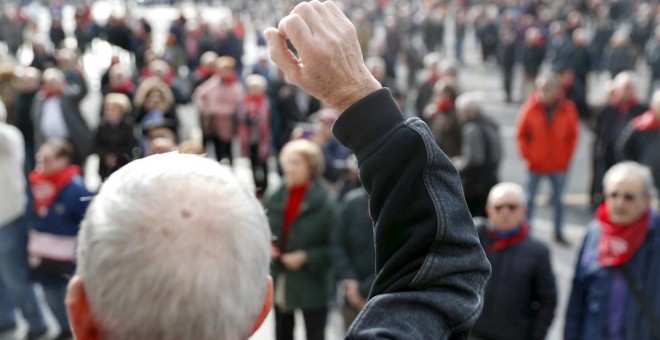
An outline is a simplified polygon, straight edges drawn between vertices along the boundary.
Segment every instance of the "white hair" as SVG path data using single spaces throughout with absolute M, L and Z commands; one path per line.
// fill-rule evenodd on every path
M 643 183 L 644 192 L 648 197 L 653 198 L 657 197 L 657 191 L 654 184 L 653 176 L 649 168 L 643 165 L 633 161 L 624 161 L 617 164 L 608 169 L 603 178 L 603 188 L 607 189 L 614 181 L 623 177 L 628 178 L 635 178 Z
M 511 193 L 515 195 L 517 199 L 519 204 L 526 205 L 526 196 L 523 188 L 518 184 L 510 182 L 503 182 L 493 186 L 488 195 L 487 201 L 488 205 L 492 205 L 496 197 L 500 196 L 505 193 Z
M 47 69 L 43 72 L 42 77 L 44 82 L 54 81 L 63 82 L 66 80 L 64 73 L 60 70 L 52 67 Z
M 468 109 L 476 110 L 480 110 L 481 96 L 478 92 L 467 92 L 460 95 L 456 98 L 455 103 L 456 109 L 460 111 Z
M 93 317 L 99 323 L 104 339 L 138 340 L 199 339 L 247 339 L 263 305 L 266 295 L 270 259 L 269 248 L 271 235 L 266 216 L 258 200 L 240 184 L 230 168 L 199 156 L 169 153 L 147 157 L 128 164 L 111 176 L 90 205 L 79 234 L 77 274 L 81 276 Z

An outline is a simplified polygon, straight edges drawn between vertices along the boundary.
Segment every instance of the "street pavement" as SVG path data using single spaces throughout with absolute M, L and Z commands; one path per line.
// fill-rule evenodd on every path
M 570 168 L 563 200 L 567 204 L 564 230 L 571 246 L 561 246 L 553 242 L 553 211 L 548 205 L 550 190 L 550 183 L 542 183 L 536 202 L 540 205 L 535 211 L 536 215 L 532 222 L 532 234 L 547 244 L 551 251 L 553 267 L 558 287 L 559 301 L 555 319 L 547 339 L 561 339 L 565 309 L 578 248 L 584 235 L 585 226 L 591 217 L 587 196 L 590 180 L 591 145 L 594 136 L 586 127 L 581 126 L 579 143 Z M 465 57 L 460 73 L 460 83 L 463 91 L 478 91 L 481 95 L 484 113 L 492 117 L 499 123 L 504 151 L 504 158 L 499 170 L 500 179 L 525 185 L 527 177 L 524 165 L 517 151 L 515 136 L 515 126 L 520 103 L 505 104 L 498 66 L 493 63 L 481 64 L 478 46 L 469 31 L 464 50 Z M 84 115 L 90 126 L 96 126 L 99 120 L 100 94 L 98 90 L 100 77 L 107 67 L 114 49 L 104 42 L 95 41 L 92 50 L 83 57 L 85 71 L 91 86 L 91 91 L 82 104 Z M 151 7 L 147 10 L 141 9 L 132 10 L 144 16 L 152 23 L 158 42 L 169 22 L 176 17 L 175 9 L 162 7 Z M 181 135 L 185 138 L 195 133 L 199 125 L 194 108 L 190 106 L 180 106 L 179 113 L 182 124 Z M 329 340 L 343 338 L 343 323 L 337 311 L 333 310 L 330 315 L 326 332 Z M 600 102 L 604 89 L 604 76 L 594 75 L 589 80 L 590 93 L 589 98 L 592 103 Z M 239 158 L 235 167 L 239 179 L 247 185 L 253 185 L 248 160 Z M 90 188 L 97 188 L 100 182 L 96 173 L 98 159 L 90 157 L 86 173 L 86 182 Z M 257 51 L 253 30 L 246 28 L 246 64 L 255 59 Z M 274 322 L 272 314 L 263 326 L 251 339 L 260 340 L 273 339 Z M 218 23 L 221 18 L 228 18 L 228 13 L 223 7 L 204 11 L 206 18 Z M 109 13 L 108 8 L 113 8 L 112 2 L 99 2 L 99 10 L 94 14 L 100 16 Z M 301 316 L 297 315 L 296 339 L 305 339 Z M 448 37 L 445 42 L 445 46 L 453 46 L 452 25 L 447 24 Z M 639 93 L 645 93 L 645 81 L 639 79 Z M 274 171 L 270 176 L 272 185 L 280 180 Z M 0 340 L 13 339 L 12 334 L 0 334 Z M 52 317 L 48 316 L 52 334 L 56 331 Z M 22 60 L 29 60 L 30 56 L 28 50 L 22 55 Z M 122 60 L 129 60 L 127 53 L 122 53 Z M 17 333 L 25 332 L 23 323 Z M 519 89 L 519 83 L 514 83 L 514 89 Z M 405 68 L 400 69 L 401 73 L 405 73 Z M 450 50 L 447 55 L 454 55 Z

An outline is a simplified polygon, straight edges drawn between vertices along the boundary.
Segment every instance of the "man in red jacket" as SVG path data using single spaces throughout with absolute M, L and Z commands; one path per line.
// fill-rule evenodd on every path
M 577 143 L 579 128 L 579 117 L 574 103 L 564 98 L 560 91 L 559 83 L 553 75 L 541 75 L 536 82 L 536 89 L 521 109 L 517 129 L 517 139 L 519 151 L 526 163 L 529 174 L 528 191 L 528 220 L 533 216 L 534 198 L 541 178 L 546 177 L 550 179 L 553 191 L 552 202 L 555 209 L 555 240 L 563 245 L 568 243 L 562 234 L 563 214 L 563 205 L 561 199 L 568 167 Z

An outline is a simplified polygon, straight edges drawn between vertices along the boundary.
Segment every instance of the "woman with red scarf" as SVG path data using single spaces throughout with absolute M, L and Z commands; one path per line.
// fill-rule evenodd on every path
M 660 214 L 650 207 L 654 194 L 653 178 L 648 168 L 634 162 L 622 162 L 610 168 L 604 177 L 603 183 L 605 202 L 598 207 L 594 219 L 590 224 L 578 258 L 566 318 L 565 339 L 625 339 L 646 340 L 657 339 L 660 335 L 658 325 L 660 310 Z
M 330 299 L 333 282 L 331 275 L 331 253 L 330 235 L 336 220 L 336 203 L 321 178 L 324 166 L 323 156 L 320 148 L 312 142 L 300 139 L 287 143 L 280 153 L 280 161 L 284 175 L 284 183 L 266 200 L 265 205 L 274 240 L 272 246 L 272 268 L 271 273 L 275 283 L 276 340 L 293 340 L 294 314 L 295 310 L 302 310 L 305 321 L 307 340 L 323 339 L 327 314 L 327 304 Z
M 203 83 L 193 92 L 192 99 L 202 115 L 202 126 L 205 137 L 213 140 L 217 160 L 228 159 L 230 165 L 233 165 L 232 148 L 232 142 L 235 133 L 234 122 L 243 99 L 244 93 L 243 87 L 236 71 L 236 59 L 227 56 L 217 58 L 215 65 L 216 71 L 215 75 Z
M 242 106 L 242 110 L 239 111 L 238 128 L 238 135 L 240 142 L 242 155 L 250 158 L 257 196 L 261 198 L 267 189 L 268 181 L 268 168 L 267 163 L 270 152 L 271 144 L 271 127 L 270 123 L 271 111 L 268 97 L 266 93 L 267 87 L 267 79 L 261 75 L 253 74 L 246 77 L 245 81 L 247 90 Z
M 34 281 L 41 283 L 47 303 L 60 326 L 60 333 L 55 339 L 70 339 L 71 335 L 65 304 L 66 287 L 75 270 L 75 254 L 78 230 L 87 208 L 91 195 L 84 186 L 80 167 L 72 165 L 73 149 L 69 143 L 63 140 L 48 140 L 41 147 L 37 155 L 37 168 L 29 174 L 30 192 L 27 212 L 29 226 L 28 255 Z

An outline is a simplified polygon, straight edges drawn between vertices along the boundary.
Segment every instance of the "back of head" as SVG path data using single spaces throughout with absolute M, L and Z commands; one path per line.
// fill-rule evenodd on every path
M 110 177 L 90 206 L 82 225 L 79 237 L 77 274 L 82 278 L 91 313 L 98 324 L 104 339 L 245 339 L 250 335 L 252 327 L 263 306 L 266 294 L 269 257 L 270 232 L 263 209 L 255 197 L 240 185 L 229 168 L 198 156 L 169 153 L 145 158 L 128 164 Z

